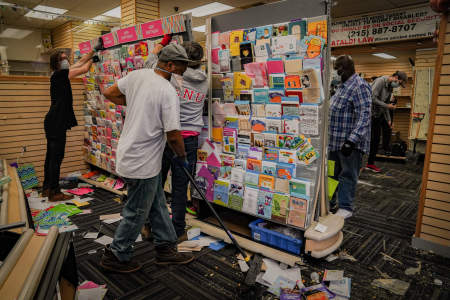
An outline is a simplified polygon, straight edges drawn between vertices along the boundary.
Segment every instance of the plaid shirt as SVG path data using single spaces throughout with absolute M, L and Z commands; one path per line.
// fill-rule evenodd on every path
M 355 148 L 360 150 L 365 153 L 369 153 L 370 141 L 371 105 L 372 91 L 370 85 L 355 73 L 345 82 L 339 86 L 335 94 L 331 99 L 329 122 L 329 151 L 337 151 L 341 149 L 347 139 L 355 144 Z

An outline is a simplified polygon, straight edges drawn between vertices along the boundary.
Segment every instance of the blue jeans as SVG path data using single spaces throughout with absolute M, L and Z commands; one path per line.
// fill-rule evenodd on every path
M 156 176 L 148 179 L 132 179 L 124 178 L 127 184 L 128 198 L 125 206 L 122 211 L 123 218 L 115 232 L 114 240 L 111 245 L 111 250 L 120 261 L 129 261 L 133 254 L 133 250 L 132 246 L 137 238 L 148 216 L 151 220 L 152 226 L 152 230 L 154 237 L 154 245 L 159 246 L 167 244 L 175 244 L 177 240 L 176 234 L 170 219 L 163 190 L 161 186 L 161 173 Z
M 166 145 L 163 156 L 162 167 L 162 184 L 165 183 L 169 169 L 172 169 L 172 192 L 171 190 L 172 198 L 171 206 L 172 212 L 172 221 L 178 237 L 184 234 L 186 225 L 185 220 L 187 197 L 188 178 L 178 164 L 174 163 L 172 159 L 174 155 L 173 151 Z M 184 139 L 185 150 L 189 166 L 189 171 L 192 175 L 195 171 L 197 159 L 198 137 L 196 136 L 192 136 Z
M 353 150 L 351 154 L 347 157 L 343 155 L 341 151 L 334 151 L 330 152 L 329 159 L 335 161 L 335 173 L 333 178 L 339 181 L 339 184 L 337 190 L 337 196 L 339 203 L 339 208 L 348 210 L 353 212 L 353 201 L 355 196 L 355 192 L 358 179 L 362 163 L 363 152 L 357 150 Z M 335 205 L 336 199 L 335 195 L 331 201 L 331 206 Z

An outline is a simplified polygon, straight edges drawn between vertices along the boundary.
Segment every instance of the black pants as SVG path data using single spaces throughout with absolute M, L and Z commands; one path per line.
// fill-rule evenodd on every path
M 372 118 L 371 129 L 371 136 L 370 153 L 368 159 L 368 164 L 374 164 L 379 146 L 381 134 L 383 135 L 383 149 L 386 151 L 390 151 L 390 145 L 391 129 L 387 121 L 383 115 Z
M 171 204 L 172 214 L 172 222 L 178 237 L 184 234 L 186 224 L 185 220 L 187 197 L 188 178 L 180 166 L 173 162 L 174 153 L 166 143 L 166 145 L 163 156 L 161 175 L 163 186 L 167 178 L 168 172 L 171 168 L 172 172 L 171 178 L 172 180 L 171 190 L 172 200 Z M 192 136 L 184 139 L 184 144 L 191 175 L 195 172 L 197 157 L 198 141 L 198 136 Z
M 63 135 L 53 136 L 46 135 L 47 141 L 47 149 L 44 170 L 44 179 L 43 188 L 48 189 L 55 190 L 59 188 L 60 169 L 64 156 L 65 152 L 66 138 L 66 131 Z

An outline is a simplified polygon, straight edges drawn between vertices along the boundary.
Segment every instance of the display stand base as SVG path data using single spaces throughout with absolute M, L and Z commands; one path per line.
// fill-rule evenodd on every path
M 306 240 L 305 249 L 305 253 L 315 258 L 322 258 L 332 253 L 339 248 L 342 243 L 343 239 L 343 235 L 342 231 L 336 235 L 326 240 L 320 241 L 320 242 L 312 240 Z
M 288 265 L 293 266 L 297 263 L 301 263 L 302 259 L 298 256 L 293 255 L 261 244 L 249 239 L 234 235 L 235 238 L 241 247 L 254 253 L 258 253 L 264 256 L 284 263 Z M 195 227 L 199 227 L 201 231 L 209 235 L 222 239 L 227 243 L 231 243 L 231 241 L 226 233 L 222 229 L 192 217 L 186 217 L 186 223 L 191 226 Z
M 310 239 L 316 241 L 322 241 L 330 238 L 338 234 L 342 229 L 344 225 L 344 219 L 340 216 L 334 214 L 330 214 L 326 216 L 319 218 L 319 222 L 322 225 L 326 226 L 326 230 L 324 232 L 320 232 L 314 229 L 318 223 L 318 222 L 312 222 L 312 223 L 305 233 L 305 238 Z

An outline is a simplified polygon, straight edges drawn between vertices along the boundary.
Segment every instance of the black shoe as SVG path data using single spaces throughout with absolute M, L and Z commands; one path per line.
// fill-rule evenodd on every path
M 183 253 L 179 253 L 175 247 L 171 245 L 166 245 L 164 246 L 156 246 L 155 248 L 157 253 L 156 258 L 156 264 L 160 265 L 177 264 L 185 264 L 189 263 L 194 260 L 194 257 L 190 254 Z
M 109 247 L 105 247 L 103 256 L 102 257 L 100 262 L 100 266 L 105 269 L 111 271 L 121 273 L 131 273 L 139 270 L 142 267 L 138 263 L 132 260 L 127 262 L 122 262 L 117 259 L 117 258 L 110 249 Z

